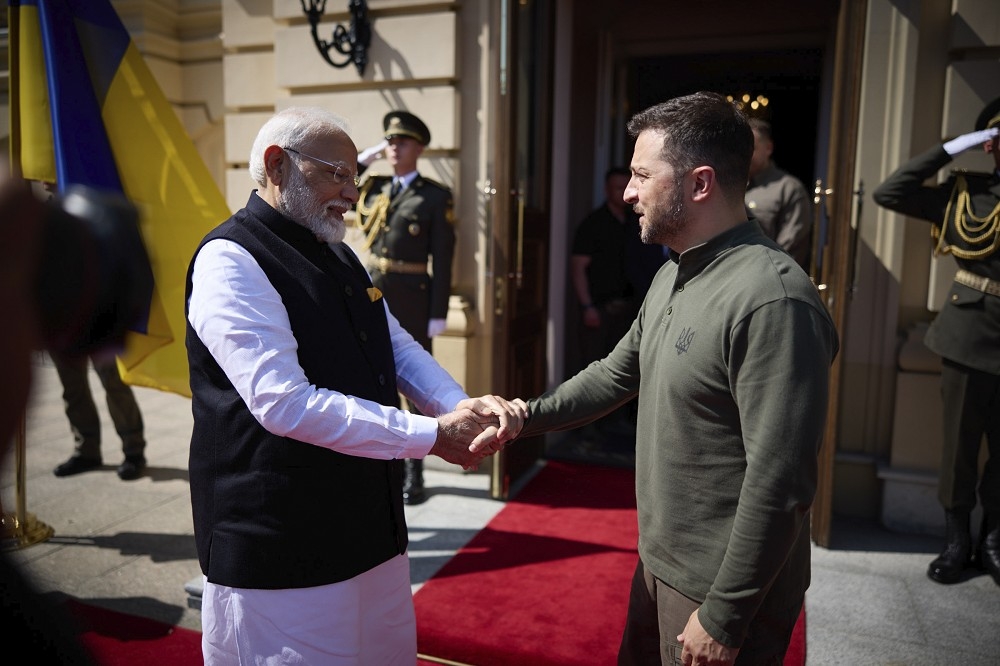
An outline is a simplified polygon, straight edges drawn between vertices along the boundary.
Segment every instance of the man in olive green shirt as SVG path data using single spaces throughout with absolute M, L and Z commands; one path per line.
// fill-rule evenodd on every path
M 817 456 L 825 420 L 829 368 L 838 348 L 836 330 L 812 283 L 802 269 L 746 215 L 743 198 L 754 140 L 745 116 L 718 94 L 698 93 L 659 104 L 633 117 L 627 128 L 637 138 L 625 200 L 639 213 L 642 241 L 671 247 L 669 264 L 659 272 L 629 333 L 606 358 L 593 364 L 557 388 L 529 402 L 530 419 L 521 435 L 577 427 L 639 395 L 636 467 L 640 559 L 633 582 L 619 664 L 655 663 L 780 664 L 802 605 L 810 574 L 809 512 L 817 484 Z

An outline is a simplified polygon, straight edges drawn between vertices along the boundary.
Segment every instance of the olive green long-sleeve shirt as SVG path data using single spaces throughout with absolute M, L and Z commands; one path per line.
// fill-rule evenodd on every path
M 754 623 L 798 614 L 810 579 L 808 514 L 816 489 L 818 453 L 826 415 L 829 367 L 839 348 L 835 328 L 812 283 L 791 257 L 764 236 L 756 222 L 751 220 L 669 260 L 657 275 L 632 328 L 611 353 L 550 392 L 529 401 L 531 415 L 523 435 L 579 427 L 639 394 L 636 470 L 640 557 L 647 569 L 659 579 L 693 599 L 704 600 L 698 619 L 711 636 L 728 646 L 739 647 Z

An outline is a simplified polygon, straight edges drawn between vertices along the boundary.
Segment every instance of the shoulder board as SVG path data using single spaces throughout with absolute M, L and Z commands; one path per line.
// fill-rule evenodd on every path
M 451 192 L 450 188 L 443 184 L 430 178 L 421 175 L 420 178 L 427 184 L 433 186 L 450 194 Z
M 994 176 L 987 172 L 972 171 L 962 168 L 964 169 L 952 169 L 951 172 L 953 176 L 961 175 L 968 179 L 974 179 L 991 180 Z
M 363 176 L 358 187 L 362 200 L 363 200 L 372 189 L 380 190 L 385 181 L 390 180 L 392 176 L 384 176 L 376 173 L 366 172 Z

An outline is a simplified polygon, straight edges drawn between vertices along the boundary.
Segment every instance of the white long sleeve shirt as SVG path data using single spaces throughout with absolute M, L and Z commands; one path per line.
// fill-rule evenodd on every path
M 426 417 L 310 384 L 297 358 L 297 346 L 283 302 L 254 258 L 240 245 L 220 238 L 207 243 L 196 256 L 188 318 L 195 331 L 240 394 L 252 414 L 267 431 L 350 455 L 379 459 L 423 458 L 433 445 L 438 431 L 435 416 L 453 410 L 458 402 L 468 397 L 461 387 L 401 326 L 386 308 L 399 388 Z M 330 354 L 337 354 L 336 343 L 331 343 Z

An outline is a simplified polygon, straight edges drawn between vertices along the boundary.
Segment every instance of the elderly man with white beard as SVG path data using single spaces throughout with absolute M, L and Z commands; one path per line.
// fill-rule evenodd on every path
M 204 237 L 190 265 L 187 283 L 187 341 L 194 421 L 189 466 L 196 546 L 205 580 L 202 606 L 203 652 L 206 665 L 256 663 L 361 664 L 413 664 L 416 660 L 416 631 L 407 557 L 407 531 L 402 498 L 403 460 L 434 454 L 468 469 L 518 434 L 526 413 L 524 403 L 491 396 L 472 399 L 397 322 L 344 237 L 343 214 L 357 202 L 357 149 L 338 117 L 319 108 L 292 108 L 276 114 L 261 128 L 250 154 L 250 171 L 259 188 L 252 193 L 246 206 Z M 398 409 L 399 392 L 411 399 L 425 417 Z

